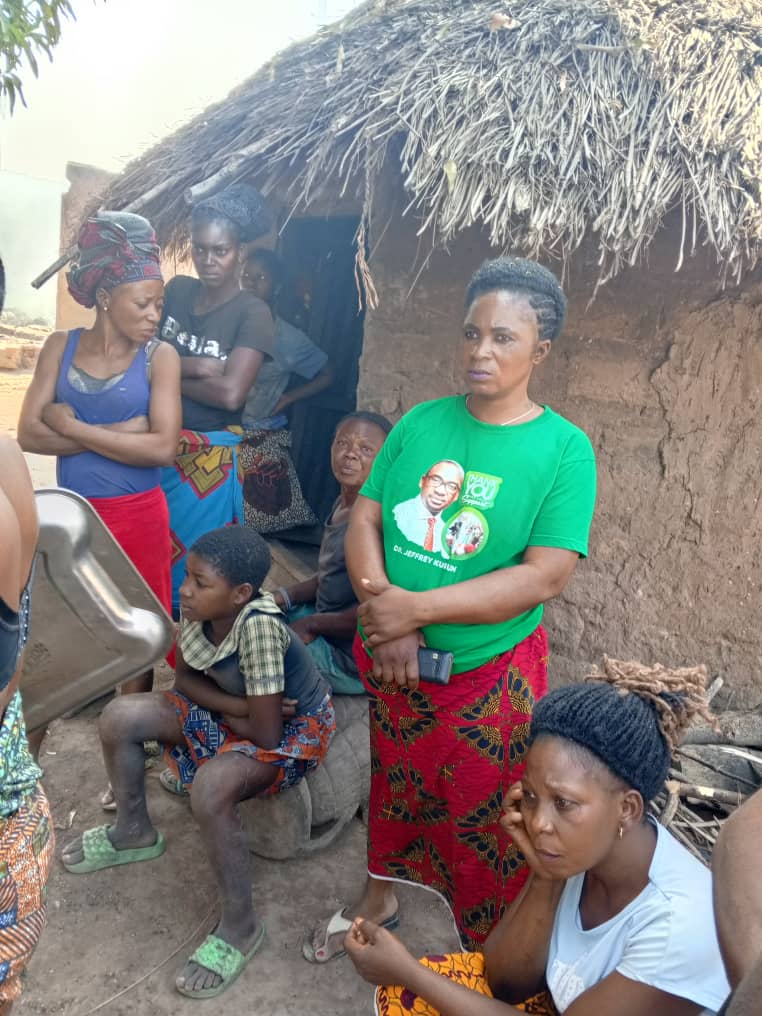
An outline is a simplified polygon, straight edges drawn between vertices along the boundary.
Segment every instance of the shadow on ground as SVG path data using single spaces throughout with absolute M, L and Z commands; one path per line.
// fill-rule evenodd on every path
M 365 827 L 356 819 L 335 847 L 306 861 L 270 862 L 255 858 L 253 893 L 268 930 L 265 945 L 231 989 L 219 1000 L 204 1002 L 185 999 L 173 990 L 174 979 L 187 957 L 215 923 L 216 905 L 211 873 L 200 847 L 187 803 L 169 796 L 159 785 L 160 763 L 147 772 L 148 806 L 169 847 L 159 860 L 78 877 L 67 872 L 56 858 L 48 888 L 50 921 L 30 966 L 25 993 L 13 1014 L 58 1014 L 68 1016 L 187 1016 L 213 1012 L 215 1004 L 246 1016 L 357 1016 L 373 1013 L 372 989 L 358 978 L 347 958 L 319 967 L 310 966 L 300 956 L 303 931 L 353 897 L 362 885 L 365 869 Z M 86 828 L 109 821 L 97 801 L 107 782 L 96 731 L 97 707 L 91 707 L 73 719 L 53 722 L 39 757 L 56 824 L 57 859 L 62 846 Z M 458 948 L 452 920 L 444 904 L 429 891 L 403 888 L 401 894 L 403 923 L 399 935 L 417 954 Z M 31 373 L 18 371 L 0 374 L 0 432 L 15 434 L 16 420 Z M 43 456 L 27 456 L 36 487 L 55 484 L 55 459 Z M 161 667 L 160 684 L 166 687 L 172 678 L 168 668 Z
M 86 1016 L 97 1011 L 105 1016 L 192 1014 L 210 1010 L 211 1004 L 185 999 L 173 990 L 174 978 L 192 949 L 215 924 L 216 906 L 211 872 L 201 850 L 187 803 L 166 793 L 159 784 L 160 762 L 147 772 L 148 800 L 152 815 L 167 839 L 167 852 L 155 861 L 81 876 L 69 874 L 56 859 L 48 890 L 50 921 L 30 967 L 25 995 L 14 1011 L 23 1014 L 60 1014 Z M 302 861 L 274 862 L 254 858 L 253 896 L 268 929 L 265 945 L 220 1003 L 226 1008 L 252 1016 L 356 1016 L 373 1012 L 372 989 L 358 978 L 347 957 L 317 968 L 306 963 L 301 956 L 302 931 L 358 893 L 365 871 L 365 827 L 356 819 L 337 845 L 323 853 Z M 61 847 L 81 831 L 109 819 L 97 803 L 106 782 L 96 730 L 95 706 L 75 718 L 52 723 L 40 756 L 56 825 L 57 857 Z M 422 889 L 402 888 L 402 938 L 416 953 L 452 951 L 458 943 L 449 911 L 435 895 Z M 132 985 L 129 991 L 99 1009 L 103 1002 Z

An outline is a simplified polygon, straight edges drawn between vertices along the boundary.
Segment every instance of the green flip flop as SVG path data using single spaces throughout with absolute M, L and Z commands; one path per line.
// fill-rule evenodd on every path
M 154 859 L 163 854 L 166 847 L 165 841 L 161 833 L 157 831 L 157 838 L 154 844 L 147 847 L 116 849 L 107 836 L 108 826 L 103 825 L 84 831 L 82 839 L 84 859 L 74 864 L 63 863 L 67 870 L 73 873 L 90 873 L 111 867 Z
M 183 986 L 175 985 L 177 991 L 186 997 L 200 999 L 216 997 L 228 989 L 240 975 L 262 944 L 265 936 L 265 929 L 263 924 L 251 949 L 245 954 L 214 934 L 209 934 L 206 938 L 190 957 L 188 962 L 193 962 L 221 978 L 221 982 L 217 986 L 194 991 Z

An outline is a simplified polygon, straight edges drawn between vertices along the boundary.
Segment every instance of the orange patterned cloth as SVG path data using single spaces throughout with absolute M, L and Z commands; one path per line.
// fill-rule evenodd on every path
M 54 846 L 53 823 L 47 799 L 40 785 L 15 813 L 0 824 L 0 1002 L 12 1001 L 21 995 L 23 974 L 47 921 L 46 898 L 46 885 L 50 871 Z
M 263 749 L 234 733 L 220 714 L 202 708 L 180 692 L 170 690 L 163 693 L 174 708 L 182 727 L 185 744 L 165 747 L 164 759 L 175 777 L 186 788 L 191 786 L 198 768 L 217 756 L 230 751 L 237 751 L 260 762 L 277 767 L 276 778 L 261 796 L 270 796 L 295 785 L 309 772 L 321 763 L 327 752 L 336 729 L 335 711 L 329 695 L 312 714 L 285 719 L 283 723 L 283 735 L 280 744 L 272 749 Z
M 488 997 L 493 997 L 485 976 L 485 961 L 482 953 L 465 953 L 426 957 L 420 961 L 423 965 L 473 991 Z M 383 986 L 376 989 L 375 1009 L 377 1016 L 439 1016 L 438 1012 L 423 999 L 403 986 Z M 549 994 L 542 993 L 513 1008 L 538 1016 L 558 1016 Z

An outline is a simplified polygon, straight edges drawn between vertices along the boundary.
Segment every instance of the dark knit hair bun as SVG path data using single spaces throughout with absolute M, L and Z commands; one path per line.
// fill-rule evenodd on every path
M 530 743 L 542 735 L 557 736 L 581 745 L 592 753 L 626 784 L 639 792 L 646 803 L 654 798 L 666 779 L 672 754 L 692 719 L 699 715 L 711 721 L 705 693 L 706 669 L 702 666 L 670 670 L 658 665 L 650 667 L 634 662 L 623 662 L 604 657 L 602 671 L 595 667 L 585 681 L 554 690 L 536 704 L 530 730 Z
M 490 292 L 505 291 L 523 295 L 535 311 L 541 339 L 554 340 L 561 332 L 565 319 L 567 302 L 562 288 L 556 276 L 542 265 L 530 260 L 506 255 L 482 263 L 472 277 L 467 288 L 465 300 L 466 308 L 470 307 L 476 298 Z
M 211 197 L 202 200 L 192 208 L 192 221 L 194 225 L 206 222 L 223 220 L 231 226 L 239 242 L 249 243 L 268 233 L 273 224 L 273 217 L 262 195 L 254 188 L 245 184 L 233 184 Z
M 271 556 L 268 544 L 260 534 L 252 529 L 238 525 L 229 525 L 209 531 L 197 539 L 190 548 L 189 553 L 193 553 L 208 562 L 216 572 L 234 586 L 250 583 L 256 596 L 271 566 Z

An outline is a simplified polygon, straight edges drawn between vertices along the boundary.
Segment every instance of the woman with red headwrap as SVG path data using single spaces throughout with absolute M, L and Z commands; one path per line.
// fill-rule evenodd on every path
M 79 232 L 77 253 L 67 277 L 69 291 L 79 304 L 97 310 L 93 327 L 53 332 L 44 344 L 21 410 L 17 437 L 24 451 L 56 455 L 58 484 L 86 496 L 165 608 L 171 610 L 171 551 L 168 510 L 160 484 L 161 467 L 172 463 L 179 436 L 181 416 L 179 355 L 167 344 L 156 340 L 163 304 L 163 288 L 158 247 L 153 229 L 142 216 L 119 212 L 102 212 L 89 219 Z M 151 672 L 123 684 L 122 692 L 151 691 Z

